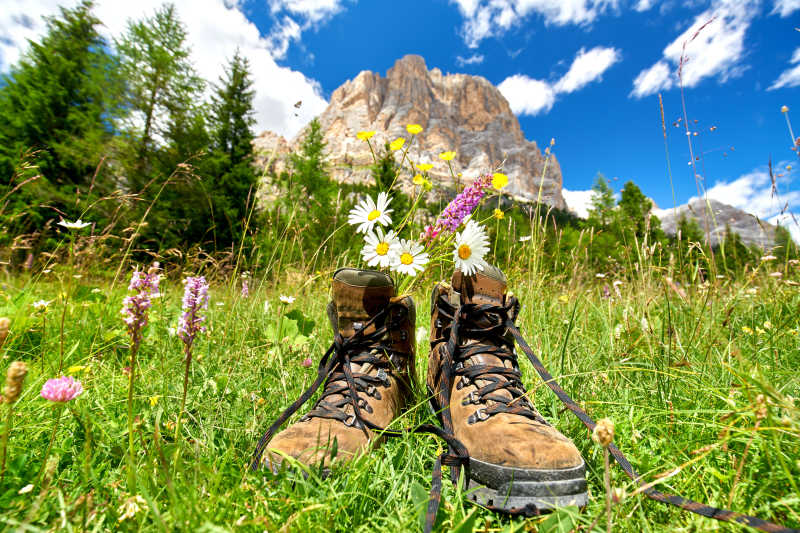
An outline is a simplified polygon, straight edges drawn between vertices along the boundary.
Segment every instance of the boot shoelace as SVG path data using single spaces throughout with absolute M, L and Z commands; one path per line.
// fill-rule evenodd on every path
M 465 471 L 465 484 L 469 479 L 469 456 L 466 447 L 452 434 L 435 425 L 425 424 L 401 430 L 394 430 L 381 427 L 362 417 L 362 406 L 370 413 L 369 405 L 357 393 L 378 394 L 377 385 L 391 386 L 391 382 L 384 368 L 391 368 L 392 354 L 407 358 L 411 355 L 397 352 L 381 342 L 390 328 L 398 326 L 396 322 L 386 320 L 394 306 L 390 304 L 355 331 L 352 336 L 344 337 L 337 331 L 332 344 L 320 360 L 317 377 L 308 389 L 280 415 L 259 440 L 251 458 L 250 469 L 254 471 L 258 469 L 267 445 L 281 426 L 326 382 L 325 390 L 313 409 L 302 418 L 320 417 L 341 420 L 345 425 L 359 427 L 369 438 L 369 430 L 388 437 L 400 437 L 407 433 L 432 434 L 444 440 L 448 447 L 448 451 L 438 456 L 433 465 L 431 490 L 426 515 L 425 533 L 431 533 L 441 498 L 441 465 L 450 466 L 456 480 L 462 466 Z M 375 376 L 351 370 L 353 364 L 373 364 L 380 369 Z M 327 401 L 332 395 L 342 395 L 342 399 Z M 349 415 L 344 408 L 351 405 L 353 412 Z M 376 326 L 373 332 L 365 333 L 372 324 Z M 380 352 L 387 354 L 386 359 L 379 356 Z
M 445 365 L 445 372 L 449 371 L 449 381 L 456 381 L 455 388 L 459 390 L 466 386 L 473 385 L 477 388 L 462 401 L 463 405 L 475 404 L 481 406 L 468 419 L 469 424 L 481 422 L 498 413 L 507 413 L 523 416 L 542 424 L 549 425 L 536 410 L 528 398 L 521 376 L 514 347 L 514 341 L 506 338 L 506 318 L 514 319 L 518 311 L 517 299 L 510 299 L 506 306 L 468 304 L 457 308 L 440 295 L 437 305 L 443 337 L 433 340 L 432 345 L 447 341 L 446 349 L 453 365 Z M 479 359 L 469 362 L 474 356 L 490 355 L 500 361 L 499 365 L 480 364 Z M 463 345 L 464 340 L 474 340 L 474 343 Z M 508 395 L 498 393 L 504 390 Z
M 503 334 L 508 331 L 526 355 L 541 378 L 560 400 L 587 428 L 590 432 L 594 430 L 595 422 L 558 384 L 524 339 L 514 322 L 519 310 L 519 301 L 514 297 L 509 295 L 505 306 L 482 304 L 463 304 L 457 307 L 449 303 L 441 294 L 436 303 L 440 316 L 450 320 L 450 325 L 442 322 L 441 327 L 450 330 L 450 335 L 434 342 L 443 342 L 447 337 L 447 342 L 442 352 L 443 364 L 442 386 L 439 394 L 445 430 L 453 434 L 449 403 L 449 384 L 456 375 L 493 382 L 479 390 L 485 391 L 479 397 L 497 402 L 492 407 L 485 409 L 483 415 L 478 415 L 478 419 L 483 420 L 498 412 L 511 412 L 536 419 L 541 419 L 525 398 L 517 402 L 500 396 L 490 396 L 491 392 L 501 388 L 510 391 L 515 400 L 523 396 L 516 396 L 524 387 L 518 386 L 519 372 L 516 366 L 512 369 L 479 365 L 464 367 L 463 362 L 471 356 L 481 353 L 490 353 L 504 360 L 513 357 L 513 347 Z M 616 445 L 612 443 L 607 448 L 628 477 L 640 486 L 638 490 L 650 498 L 708 518 L 741 524 L 772 533 L 800 533 L 800 529 L 790 528 L 755 517 L 693 501 L 678 495 L 660 492 L 647 485 Z M 459 346 L 462 336 L 469 338 L 481 337 L 484 341 L 497 343 L 496 347 L 485 346 L 480 340 L 476 345 Z M 492 378 L 490 374 L 506 377 L 507 382 Z M 503 355 L 512 352 L 511 356 Z

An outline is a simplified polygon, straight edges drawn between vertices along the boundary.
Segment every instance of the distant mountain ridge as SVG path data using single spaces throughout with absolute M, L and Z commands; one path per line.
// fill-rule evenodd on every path
M 408 138 L 407 124 L 420 124 L 424 131 L 416 137 L 411 153 L 414 162 L 435 164 L 430 173 L 440 184 L 453 185 L 446 162 L 439 159 L 438 153 L 455 150 L 454 170 L 463 174 L 464 182 L 470 182 L 481 174 L 493 171 L 496 165 L 504 162 L 503 171 L 509 178 L 508 193 L 521 200 L 532 201 L 537 199 L 541 188 L 541 200 L 560 209 L 566 207 L 562 194 L 562 178 L 560 166 L 554 155 L 549 158 L 544 176 L 545 158 L 536 143 L 525 139 L 517 119 L 500 91 L 485 78 L 463 74 L 444 74 L 437 68 L 428 70 L 423 57 L 408 54 L 397 61 L 384 77 L 377 73 L 363 71 L 334 91 L 328 106 L 319 118 L 327 145 L 326 152 L 332 178 L 342 182 L 366 182 L 371 180 L 368 166 L 373 162 L 367 143 L 355 138 L 358 131 L 377 131 L 372 140 L 374 148 L 402 136 Z M 299 145 L 302 133 L 290 142 L 271 132 L 265 132 L 254 141 L 262 165 L 271 164 L 278 170 L 285 168 L 285 155 Z
M 704 234 L 706 233 L 705 219 L 708 219 L 711 245 L 719 244 L 725 237 L 726 227 L 729 227 L 731 232 L 738 234 L 746 245 L 754 244 L 765 249 L 775 245 L 776 226 L 769 223 L 745 211 L 712 199 L 707 200 L 710 213 L 706 216 L 707 205 L 704 199 L 695 198 L 689 203 L 674 208 L 662 210 L 654 209 L 653 213 L 660 219 L 662 228 L 667 234 L 673 235 L 677 233 L 678 224 L 682 216 L 688 220 L 692 219 L 697 222 Z

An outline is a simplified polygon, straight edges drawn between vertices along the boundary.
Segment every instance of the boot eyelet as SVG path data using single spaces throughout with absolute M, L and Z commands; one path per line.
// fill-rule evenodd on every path
M 484 408 L 480 408 L 475 411 L 474 415 L 478 420 L 483 421 L 488 419 L 490 415 L 486 413 Z
M 356 424 L 357 419 L 356 418 L 355 414 L 352 414 L 345 420 L 344 425 L 350 427 L 354 427 Z
M 468 396 L 469 403 L 474 404 L 479 404 L 480 400 L 480 399 L 477 394 L 476 391 L 471 391 Z
M 386 373 L 383 369 L 379 369 L 376 376 L 379 380 L 380 379 L 385 387 L 390 387 L 391 383 Z
M 400 339 L 401 341 L 405 341 L 408 339 L 408 335 L 407 331 L 403 330 L 401 331 L 400 332 Z
M 460 390 L 462 389 L 464 385 L 462 380 L 461 380 L 457 382 L 456 386 L 456 390 Z

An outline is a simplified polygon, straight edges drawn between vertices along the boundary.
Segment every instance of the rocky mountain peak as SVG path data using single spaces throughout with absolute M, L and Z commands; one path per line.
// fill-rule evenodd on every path
M 363 71 L 333 92 L 329 105 L 319 118 L 327 148 L 327 157 L 333 179 L 346 182 L 365 182 L 371 179 L 369 168 L 372 158 L 367 144 L 355 138 L 358 131 L 374 130 L 373 147 L 378 147 L 400 136 L 408 137 L 406 124 L 420 124 L 425 130 L 415 138 L 410 154 L 414 162 L 435 164 L 430 173 L 440 187 L 453 187 L 446 162 L 439 159 L 438 153 L 453 150 L 457 154 L 452 164 L 466 184 L 480 175 L 492 172 L 502 163 L 503 172 L 509 176 L 508 192 L 519 199 L 531 201 L 540 197 L 546 203 L 563 208 L 561 168 L 553 155 L 547 161 L 535 142 L 526 140 L 518 122 L 501 92 L 485 78 L 462 74 L 444 74 L 438 69 L 429 70 L 423 58 L 415 55 L 408 55 L 397 60 L 384 77 L 377 73 Z M 281 144 L 272 137 L 266 135 L 256 140 L 257 148 L 274 150 Z M 406 170 L 401 179 L 401 184 L 410 187 L 411 177 Z M 302 134 L 288 144 L 296 148 Z
M 762 248 L 768 248 L 774 245 L 776 227 L 745 211 L 713 199 L 707 200 L 695 198 L 688 203 L 671 209 L 653 211 L 660 219 L 662 228 L 667 234 L 676 235 L 679 222 L 682 217 L 688 220 L 695 220 L 705 235 L 706 227 L 706 219 L 708 222 L 711 245 L 718 245 L 725 237 L 727 227 L 733 233 L 737 233 L 745 244 L 754 244 Z

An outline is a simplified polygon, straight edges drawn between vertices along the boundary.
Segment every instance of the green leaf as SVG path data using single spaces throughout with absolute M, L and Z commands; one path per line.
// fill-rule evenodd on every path
M 426 518 L 427 505 L 429 498 L 427 491 L 418 482 L 412 481 L 410 488 L 410 495 L 414 506 L 417 510 L 417 517 L 420 529 L 424 529 Z
M 452 533 L 471 533 L 474 531 L 475 523 L 477 519 L 477 509 L 473 509 L 462 522 L 455 527 L 452 531 Z

